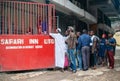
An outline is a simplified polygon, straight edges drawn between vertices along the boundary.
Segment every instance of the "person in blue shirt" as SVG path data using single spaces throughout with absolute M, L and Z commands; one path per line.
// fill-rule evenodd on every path
M 42 33 L 47 34 L 48 32 L 48 25 L 46 17 L 43 19 L 41 26 L 42 24 Z
M 87 33 L 87 29 L 86 31 L 84 28 L 83 33 L 78 39 L 78 42 L 79 46 L 81 49 L 82 54 L 83 66 L 83 71 L 84 71 L 88 70 L 89 66 L 89 62 L 90 58 L 89 60 L 90 56 L 90 41 L 91 41 L 90 37 Z
M 82 55 L 81 50 L 78 43 L 76 45 L 76 55 L 78 66 L 78 70 L 82 70 Z M 78 40 L 79 36 L 80 38 L 81 33 L 82 32 L 76 32 L 77 40 Z
M 104 67 L 105 62 L 106 52 L 106 43 L 107 39 L 106 38 L 106 34 L 102 34 L 102 37 L 100 41 L 100 45 L 98 53 L 99 58 L 101 59 L 100 64 L 102 64 Z
M 115 49 L 114 49 L 116 45 L 116 40 L 114 39 L 112 34 L 108 34 L 109 40 L 108 38 L 107 45 L 107 52 L 109 63 L 109 69 L 113 69 L 114 67 L 114 53 Z

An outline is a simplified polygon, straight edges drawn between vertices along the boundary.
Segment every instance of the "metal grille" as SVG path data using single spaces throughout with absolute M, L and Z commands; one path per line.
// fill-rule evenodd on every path
M 49 34 L 50 32 L 54 32 L 56 28 L 55 10 L 55 6 L 52 4 L 46 4 L 31 2 L 27 2 L 11 1 L 7 1 L 5 2 L 0 2 L 0 12 L 1 10 L 0 15 L 0 34 Z

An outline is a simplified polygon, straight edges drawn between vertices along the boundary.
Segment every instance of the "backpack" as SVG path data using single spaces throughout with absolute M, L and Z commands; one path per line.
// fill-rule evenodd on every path
M 91 39 L 91 40 L 93 44 L 93 40 L 96 39 L 98 40 L 96 40 L 97 42 L 97 47 L 96 45 L 98 51 L 100 47 L 100 41 L 99 37 L 94 35 Z

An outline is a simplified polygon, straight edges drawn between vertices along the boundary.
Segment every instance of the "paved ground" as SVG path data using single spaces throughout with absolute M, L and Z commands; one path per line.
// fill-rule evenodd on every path
M 95 70 L 88 69 L 90 70 L 86 71 L 77 71 L 77 73 L 73 73 L 69 71 L 65 71 L 64 73 L 59 70 L 55 71 L 41 70 L 32 71 L 22 72 L 6 73 L 0 73 L 0 81 L 120 81 L 120 47 L 117 47 L 115 59 L 115 68 L 112 70 L 106 68 L 108 67 L 99 67 Z

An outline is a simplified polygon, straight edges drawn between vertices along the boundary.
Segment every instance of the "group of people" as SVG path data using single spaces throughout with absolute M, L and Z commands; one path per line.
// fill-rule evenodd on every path
M 65 52 L 65 56 L 64 58 L 68 57 L 69 65 L 68 65 L 74 74 L 77 70 L 81 70 L 86 71 L 90 68 L 95 69 L 97 68 L 97 65 L 101 65 L 103 66 L 109 64 L 108 67 L 109 69 L 113 69 L 114 67 L 114 58 L 115 52 L 116 40 L 114 39 L 112 33 L 108 34 L 108 38 L 106 34 L 103 34 L 101 38 L 99 38 L 99 37 L 95 35 L 94 31 L 90 30 L 92 31 L 88 31 L 85 29 L 83 29 L 82 33 L 80 32 L 76 32 L 76 35 L 73 28 L 71 27 L 69 27 L 66 31 L 65 33 L 64 40 L 63 40 L 65 44 L 65 46 L 63 46 L 64 53 L 63 51 L 64 54 Z M 68 61 L 64 60 L 64 64 L 65 63 Z M 61 53 L 63 52 L 58 52 Z M 62 67 L 63 68 L 66 66 Z M 60 60 L 59 61 L 60 63 Z

